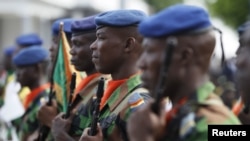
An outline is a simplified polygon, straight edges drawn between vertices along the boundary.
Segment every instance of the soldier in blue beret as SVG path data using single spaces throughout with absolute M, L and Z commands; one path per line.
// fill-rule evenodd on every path
M 71 24 L 73 20 L 74 19 L 69 18 L 65 18 L 63 19 L 59 19 L 53 22 L 51 29 L 52 31 L 52 44 L 50 48 L 49 48 L 51 60 L 54 61 L 55 59 L 58 46 L 59 42 L 59 36 L 60 24 L 62 21 L 64 25 L 63 27 L 63 31 L 65 32 L 67 40 L 68 40 L 68 43 L 71 43 Z
M 94 16 L 86 17 L 82 19 L 76 20 L 72 22 L 71 27 L 72 36 L 71 41 L 72 43 L 70 53 L 72 55 L 71 62 L 74 66 L 77 71 L 83 71 L 86 73 L 87 77 L 82 80 L 76 88 L 74 98 L 72 103 L 73 107 L 72 114 L 74 114 L 73 120 L 69 119 L 63 119 L 62 114 L 59 114 L 55 119 L 51 117 L 50 119 L 54 119 L 53 125 L 49 125 L 52 121 L 52 120 L 45 125 L 52 127 L 52 132 L 55 140 L 70 140 L 71 137 L 78 140 L 81 134 L 78 133 L 84 131 L 80 127 L 81 119 L 78 112 L 81 112 L 79 107 L 82 107 L 92 99 L 96 92 L 98 82 L 101 77 L 106 77 L 97 72 L 94 65 L 92 61 L 92 52 L 90 49 L 90 45 L 97 39 L 95 34 L 96 30 L 96 26 L 94 20 L 95 15 Z M 42 120 L 47 118 L 48 110 L 52 108 L 45 105 L 40 109 L 39 114 Z M 61 127 L 71 127 L 69 128 L 63 128 Z M 67 124 L 71 123 L 71 125 Z M 54 114 L 50 115 L 51 116 Z
M 49 78 L 50 78 L 52 73 L 51 72 L 56 59 L 57 50 L 59 45 L 60 27 L 60 23 L 63 23 L 63 30 L 66 36 L 67 41 L 70 43 L 71 41 L 71 24 L 73 20 L 74 19 L 68 18 L 64 18 L 62 19 L 58 19 L 53 22 L 51 27 L 52 41 L 51 45 L 49 49 L 50 53 L 50 60 L 47 72 L 49 72 L 49 76 L 46 77 Z M 44 131 L 40 130 L 39 132 L 39 136 L 35 136 L 37 137 L 37 140 L 42 138 L 46 140 L 54 140 L 50 131 L 51 123 L 54 118 L 58 113 L 61 109 L 60 105 L 59 107 L 55 100 L 52 100 L 52 104 L 49 106 L 46 105 L 48 104 L 44 101 L 42 104 L 42 105 L 38 111 L 38 119 L 41 124 L 42 125 L 48 127 L 48 131 L 45 136 L 45 134 Z
M 250 63 L 249 59 L 250 55 L 249 51 L 250 47 L 250 25 L 246 26 L 243 32 L 239 38 L 239 45 L 240 45 L 236 53 L 236 68 L 237 66 L 236 75 L 236 79 L 237 91 L 240 95 L 240 97 L 238 101 L 235 104 L 233 108 L 233 112 L 237 115 L 243 124 L 250 124 L 250 103 L 249 94 L 250 90 L 249 89 L 250 75 L 249 71 Z
M 122 140 L 128 140 L 126 128 L 126 123 L 127 119 L 131 113 L 145 104 L 149 98 L 146 89 L 140 87 L 141 82 L 140 77 L 140 71 L 136 64 L 142 51 L 141 43 L 143 38 L 138 32 L 138 24 L 146 17 L 145 13 L 139 10 L 115 10 L 104 12 L 95 17 L 95 21 L 97 28 L 96 34 L 97 38 L 95 42 L 90 47 L 93 52 L 92 55 L 92 59 L 98 72 L 105 74 L 111 74 L 112 80 L 108 82 L 105 92 L 100 104 L 100 115 L 98 121 L 100 124 L 96 130 L 98 131 L 96 135 L 89 135 L 88 133 L 90 129 L 85 127 L 90 127 L 93 119 L 92 112 L 94 111 L 90 108 L 94 106 L 94 101 L 88 108 L 87 106 L 89 112 L 82 113 L 81 118 L 86 122 L 81 122 L 82 129 L 85 129 L 81 137 L 80 141 L 91 140 L 98 140 L 102 141 L 111 140 L 117 141 Z
M 243 35 L 243 34 L 247 29 L 247 27 L 248 29 L 250 25 L 250 21 L 247 21 L 241 25 L 237 28 L 237 31 L 239 36 Z
M 40 36 L 34 33 L 30 33 L 28 34 L 24 34 L 17 37 L 15 42 L 16 42 L 17 47 L 14 54 L 18 53 L 21 49 L 32 46 L 37 45 L 42 45 L 43 43 L 42 39 L 39 37 Z
M 2 62 L 3 60 L 3 72 L 1 72 L 0 77 L 0 107 L 2 106 L 4 101 L 3 100 L 5 93 L 4 89 L 5 89 L 7 84 L 14 79 L 14 67 L 12 61 L 12 56 L 15 50 L 15 47 L 14 46 L 10 46 L 6 48 L 5 48 L 3 52 L 5 54 L 3 54 L 4 56 Z
M 44 65 L 47 61 L 48 55 L 48 51 L 44 48 L 40 46 L 33 46 L 31 47 L 22 49 L 13 59 L 13 63 L 15 64 L 16 68 L 17 80 L 21 85 L 21 87 L 28 87 L 31 91 L 25 98 L 23 102 L 24 107 L 26 112 L 24 114 L 21 119 L 22 121 L 19 126 L 20 131 L 19 129 L 18 135 L 19 134 L 20 141 L 26 141 L 33 138 L 37 131 L 38 133 L 39 123 L 37 117 L 37 113 L 39 108 L 41 104 L 41 100 L 47 95 L 46 90 L 47 89 L 49 88 L 50 84 L 43 81 L 44 79 L 45 72 L 44 71 Z
M 142 70 L 141 78 L 143 87 L 148 88 L 156 103 L 151 102 L 137 111 L 129 117 L 127 128 L 130 141 L 153 141 L 162 140 L 171 141 L 175 140 L 196 141 L 203 141 L 208 139 L 208 124 L 240 124 L 238 118 L 225 106 L 220 98 L 213 93 L 214 86 L 210 81 L 208 75 L 208 70 L 210 63 L 210 59 L 215 47 L 215 37 L 213 28 L 208 13 L 202 8 L 195 6 L 181 4 L 177 4 L 166 8 L 141 22 L 139 26 L 139 31 L 144 37 L 143 44 L 144 50 L 138 62 L 139 66 Z M 169 98 L 173 106 L 170 110 L 166 111 L 164 100 L 165 96 Z

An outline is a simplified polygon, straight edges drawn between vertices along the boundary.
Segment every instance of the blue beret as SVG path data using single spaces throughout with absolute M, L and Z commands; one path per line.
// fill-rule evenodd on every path
M 96 26 L 97 24 L 97 29 L 104 26 L 122 27 L 130 26 L 134 25 L 138 25 L 142 20 L 146 18 L 146 14 L 144 12 L 137 10 L 112 10 L 114 11 L 109 11 L 101 13 L 100 14 L 96 16 L 95 20 Z
M 239 26 L 237 30 L 238 32 L 238 34 L 239 36 L 243 34 L 245 30 L 246 31 L 250 26 L 250 21 L 246 21 L 246 22 Z
M 44 48 L 40 46 L 33 46 L 31 47 L 22 49 L 22 50 L 15 55 L 13 59 L 13 63 L 17 66 L 23 66 L 36 64 L 41 62 L 47 59 L 48 55 L 48 51 Z
M 143 36 L 148 37 L 159 37 L 171 35 L 184 34 L 195 32 L 203 31 L 212 27 L 208 13 L 202 8 L 195 6 L 181 4 L 178 4 L 171 6 L 150 17 L 141 22 L 139 26 L 139 31 Z
M 11 56 L 14 52 L 16 48 L 15 46 L 10 46 L 4 49 L 4 54 L 7 56 Z
M 20 35 L 20 36 L 16 38 L 16 44 L 23 46 L 27 46 L 38 45 L 42 45 L 42 41 L 40 37 L 36 34 L 34 33 L 30 33 L 32 34 L 28 34 Z
M 86 17 L 80 20 L 76 20 L 72 22 L 71 27 L 71 31 L 73 36 L 76 35 L 87 33 L 95 31 L 96 29 L 95 20 L 94 22 L 95 16 L 88 16 L 90 17 Z
M 71 34 L 71 24 L 73 20 L 69 18 L 64 18 L 66 19 L 59 19 L 53 22 L 55 23 L 52 24 L 52 28 L 53 36 L 58 36 L 59 35 L 60 23 L 63 22 L 64 24 L 64 29 L 63 29 L 66 34 Z

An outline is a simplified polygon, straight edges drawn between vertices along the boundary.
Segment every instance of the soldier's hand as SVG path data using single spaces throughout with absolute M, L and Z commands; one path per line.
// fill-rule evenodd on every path
M 51 127 L 52 121 L 56 116 L 58 114 L 57 111 L 57 105 L 55 99 L 54 101 L 53 99 L 52 104 L 53 105 L 49 106 L 45 103 L 47 102 L 43 102 L 41 107 L 40 108 L 38 112 L 38 115 L 37 116 L 39 121 L 43 124 L 49 127 Z
M 65 119 L 63 118 L 65 114 L 63 113 L 61 113 L 55 117 L 52 121 L 52 127 L 51 125 L 52 134 L 54 137 L 55 138 L 61 137 L 68 133 L 69 130 L 71 125 L 72 119 L 73 116 L 71 116 L 67 119 Z
M 95 136 L 91 136 L 88 134 L 90 130 L 90 128 L 85 128 L 85 129 L 79 141 L 103 141 L 103 135 L 102 130 L 99 124 L 98 125 L 97 134 Z
M 127 126 L 128 136 L 130 141 L 153 141 L 157 140 L 163 136 L 165 129 L 166 124 L 165 115 L 165 103 L 162 103 L 161 105 L 160 115 L 156 115 L 153 111 L 152 113 L 152 108 L 153 100 L 148 103 L 148 104 L 134 112 L 135 113 L 132 113 L 128 120 Z

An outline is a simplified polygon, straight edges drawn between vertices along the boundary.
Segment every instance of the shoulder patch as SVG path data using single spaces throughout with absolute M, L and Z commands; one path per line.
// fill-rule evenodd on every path
M 139 96 L 141 95 L 137 92 L 138 93 L 135 93 L 129 97 L 128 101 L 130 108 L 130 109 L 132 112 L 139 108 L 145 104 L 144 100 L 142 96 Z

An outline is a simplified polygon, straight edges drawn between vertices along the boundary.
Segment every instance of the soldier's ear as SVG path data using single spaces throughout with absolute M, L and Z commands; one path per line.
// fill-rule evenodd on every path
M 181 64 L 182 64 L 186 65 L 194 60 L 192 60 L 194 53 L 194 52 L 192 48 L 188 47 L 182 47 L 180 50 L 180 58 Z
M 130 52 L 135 48 L 136 40 L 134 37 L 131 37 L 127 38 L 125 46 L 125 52 Z

